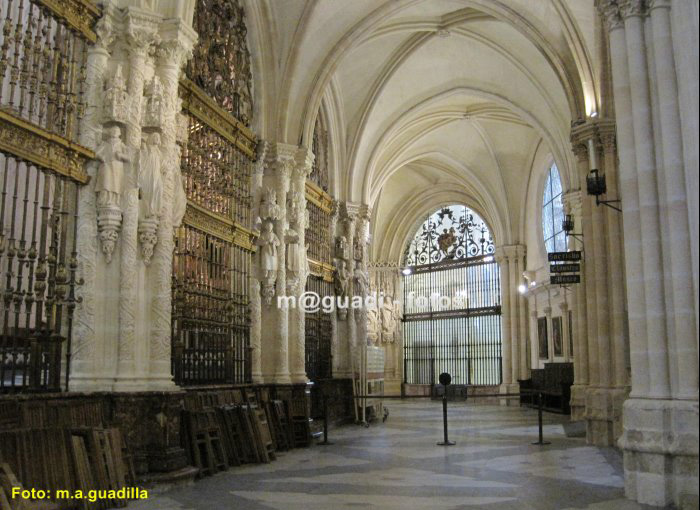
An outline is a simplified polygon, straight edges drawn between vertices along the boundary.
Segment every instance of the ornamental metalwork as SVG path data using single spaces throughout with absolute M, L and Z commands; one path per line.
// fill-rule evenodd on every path
M 186 68 L 186 75 L 222 108 L 237 118 L 246 126 L 250 125 L 253 109 L 252 78 L 250 56 L 246 40 L 247 32 L 244 9 L 238 0 L 197 0 L 194 14 L 193 27 L 199 35 L 199 41 Z
M 60 391 L 62 365 L 66 367 L 66 380 L 70 364 L 70 342 L 75 308 L 80 299 L 75 293 L 81 282 L 77 275 L 78 255 L 76 248 L 77 220 L 77 200 L 80 187 L 90 180 L 84 167 L 96 154 L 78 144 L 80 122 L 86 109 L 84 92 L 88 44 L 96 39 L 92 27 L 100 12 L 93 3 L 82 0 L 4 0 L 0 5 L 0 192 L 0 391 Z
M 416 266 L 429 265 L 493 254 L 495 250 L 493 239 L 488 227 L 482 218 L 468 207 L 460 205 L 450 205 L 442 208 L 428 217 L 418 230 L 406 249 L 404 260 L 404 266 Z
M 250 341 L 249 280 L 256 235 L 252 230 L 251 209 L 252 202 L 251 177 L 257 140 L 247 127 L 252 112 L 250 67 L 243 10 L 237 0 L 197 0 L 194 25 L 200 37 L 187 68 L 187 77 L 180 81 L 180 94 L 188 137 L 182 148 L 181 169 L 188 202 L 182 226 L 177 230 L 173 271 L 172 364 L 175 381 L 181 385 L 248 383 L 251 376 Z
M 322 379 L 328 379 L 332 377 L 332 357 L 331 353 L 332 333 L 331 315 L 320 310 L 305 313 L 305 368 L 307 376 L 310 380 L 315 381 Z M 334 295 L 333 283 L 313 275 L 307 279 L 306 290 L 322 297 Z

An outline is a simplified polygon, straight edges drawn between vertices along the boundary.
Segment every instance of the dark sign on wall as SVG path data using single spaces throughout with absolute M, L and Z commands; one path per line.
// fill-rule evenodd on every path
M 580 283 L 580 275 L 576 274 L 564 274 L 560 275 L 550 275 L 550 283 L 554 285 L 555 284 L 561 285 L 576 284 Z
M 581 261 L 581 251 L 570 251 L 568 252 L 554 252 L 548 253 L 548 262 L 558 262 Z
M 550 264 L 550 272 L 555 273 L 576 273 L 580 272 L 580 263 L 563 263 L 561 264 Z

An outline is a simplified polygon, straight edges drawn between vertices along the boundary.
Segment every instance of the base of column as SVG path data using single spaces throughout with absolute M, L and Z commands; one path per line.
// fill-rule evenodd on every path
M 588 387 L 585 394 L 585 401 L 586 405 L 584 418 L 586 422 L 587 438 L 587 443 L 598 446 L 614 446 L 622 433 L 622 412 L 623 404 L 628 394 L 627 389 L 612 388 Z
M 154 391 L 161 392 L 178 391 L 179 389 L 170 376 L 161 378 L 139 377 L 124 377 L 116 379 L 112 387 L 111 391 L 128 393 L 135 392 L 143 392 Z
M 679 508 L 698 508 L 698 452 L 699 436 L 697 427 L 699 416 L 697 401 L 640 399 L 630 398 L 623 405 L 624 429 L 618 444 L 623 450 L 626 497 L 641 503 L 656 506 L 663 506 L 674 504 Z
M 588 385 L 580 385 L 574 384 L 571 388 L 570 408 L 571 410 L 571 421 L 583 421 L 585 418 L 586 396 L 586 390 L 588 389 Z
M 290 377 L 292 384 L 305 384 L 309 381 L 305 372 L 298 372 L 296 373 L 291 373 Z
M 77 375 L 71 374 L 69 384 L 69 392 L 79 392 L 83 393 L 98 392 L 112 391 L 114 383 L 114 377 L 100 377 L 85 375 Z
M 287 384 L 291 384 L 292 382 L 290 375 L 288 372 L 277 372 L 273 377 L 273 383 L 283 385 Z
M 499 393 L 504 394 L 511 394 L 520 392 L 520 388 L 519 384 L 508 383 L 506 384 L 501 384 L 499 388 Z M 500 406 L 519 406 L 520 402 L 518 398 L 512 397 L 507 398 L 503 398 L 499 399 Z

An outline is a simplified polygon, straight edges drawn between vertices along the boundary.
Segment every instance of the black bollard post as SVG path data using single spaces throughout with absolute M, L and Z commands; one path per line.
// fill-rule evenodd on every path
M 323 409 L 324 413 L 323 432 L 323 441 L 317 444 L 322 445 L 332 445 L 333 443 L 328 441 L 328 407 L 327 398 L 324 392 L 323 395 Z
M 533 442 L 532 444 L 537 445 L 546 445 L 551 443 L 547 441 L 544 441 L 543 436 L 543 405 L 542 392 L 538 392 L 538 434 L 539 438 L 537 442 Z
M 445 394 L 443 394 L 442 402 L 443 414 L 444 441 L 437 443 L 437 445 L 444 446 L 448 446 L 455 445 L 455 442 L 449 441 L 448 436 L 447 408 L 447 401 L 446 388 L 445 390 Z

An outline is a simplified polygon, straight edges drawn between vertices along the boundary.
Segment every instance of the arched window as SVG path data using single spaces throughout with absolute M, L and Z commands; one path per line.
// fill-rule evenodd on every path
M 466 206 L 458 205 L 451 205 L 442 208 L 431 215 L 418 230 L 407 248 L 404 260 L 405 266 L 414 266 L 438 263 L 447 260 L 457 260 L 484 255 L 492 255 L 495 250 L 493 240 L 487 225 L 479 215 Z
M 553 163 L 548 172 L 547 179 L 545 185 L 543 200 L 542 222 L 544 242 L 547 252 L 566 251 L 566 238 L 562 227 L 562 223 L 564 218 L 564 212 L 562 200 L 562 188 L 560 176 L 556 165 Z

